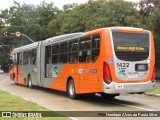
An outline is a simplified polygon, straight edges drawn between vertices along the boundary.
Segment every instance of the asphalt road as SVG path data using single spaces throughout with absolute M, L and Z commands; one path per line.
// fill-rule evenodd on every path
M 119 96 L 114 99 L 102 99 L 101 97 L 97 96 L 93 96 L 83 97 L 82 99 L 74 100 L 70 99 L 65 93 L 53 90 L 46 89 L 37 87 L 33 89 L 30 89 L 24 86 L 19 85 L 15 85 L 12 81 L 9 80 L 9 75 L 7 74 L 0 74 L 0 89 L 7 91 L 17 96 L 19 96 L 27 100 L 31 101 L 47 108 L 53 111 L 160 111 L 160 97 L 155 97 L 143 95 L 144 94 L 140 95 L 134 94 L 135 95 L 129 94 L 123 94 Z M 119 120 L 130 119 L 128 120 L 138 119 L 143 120 L 143 119 L 147 120 L 149 119 L 156 120 L 160 119 L 160 116 L 159 118 L 155 117 L 142 117 L 138 118 L 128 117 L 124 118 L 120 117 L 122 118 L 116 118 Z M 72 117 L 72 119 L 77 119 L 81 120 L 87 119 L 87 120 L 92 118 L 84 117 Z M 97 117 L 93 119 L 107 119 L 104 117 Z M 113 117 L 109 118 L 112 119 L 116 119 Z

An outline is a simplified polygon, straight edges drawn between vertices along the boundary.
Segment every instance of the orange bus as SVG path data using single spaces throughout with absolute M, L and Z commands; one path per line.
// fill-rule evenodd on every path
M 155 83 L 155 55 L 153 35 L 150 31 L 139 28 L 129 27 L 112 27 L 108 28 L 104 28 L 98 29 L 83 33 L 75 33 L 58 36 L 17 48 L 13 50 L 11 54 L 12 58 L 12 68 L 10 71 L 10 79 L 14 81 L 15 83 L 29 86 L 30 88 L 34 85 L 67 92 L 70 98 L 76 98 L 79 94 L 95 93 L 99 93 L 103 97 L 114 97 L 122 93 L 142 93 L 150 90 L 154 87 Z

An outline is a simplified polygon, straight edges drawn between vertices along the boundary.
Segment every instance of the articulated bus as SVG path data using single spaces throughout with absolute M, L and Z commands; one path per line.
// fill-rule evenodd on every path
M 127 27 L 111 27 L 109 28 L 104 28 L 98 29 L 83 33 L 75 33 L 58 36 L 54 37 L 41 41 L 36 42 L 31 44 L 14 49 L 11 54 L 12 61 L 12 68 L 10 71 L 10 79 L 14 81 L 17 84 L 27 85 L 31 88 L 33 85 L 67 92 L 70 98 L 75 98 L 81 94 L 93 94 L 97 93 L 104 97 L 113 97 L 117 96 L 121 93 L 142 93 L 151 90 L 155 85 L 155 56 L 153 34 L 149 31 L 141 28 Z

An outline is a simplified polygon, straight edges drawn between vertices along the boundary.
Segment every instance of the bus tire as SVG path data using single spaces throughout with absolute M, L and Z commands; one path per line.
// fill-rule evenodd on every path
M 119 94 L 112 94 L 102 93 L 100 94 L 102 98 L 108 98 L 109 99 L 113 98 L 117 96 L 119 96 Z
M 70 98 L 73 99 L 77 98 L 77 95 L 75 91 L 77 91 L 75 89 L 75 85 L 73 79 L 69 80 L 69 81 L 67 85 L 67 93 Z
M 33 88 L 31 76 L 28 76 L 28 84 L 27 85 L 29 88 Z

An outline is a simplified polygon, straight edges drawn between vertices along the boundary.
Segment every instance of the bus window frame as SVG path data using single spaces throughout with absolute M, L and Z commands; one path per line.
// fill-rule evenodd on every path
M 64 42 L 60 42 L 59 45 L 59 51 L 58 56 L 59 60 L 58 58 L 58 64 L 67 64 L 68 62 L 68 50 L 69 52 L 68 48 L 69 50 L 68 43 L 70 42 L 66 41 L 62 41 Z M 66 51 L 61 52 L 60 49 L 61 51 L 61 44 L 64 44 L 67 43 L 67 46 Z M 60 57 L 61 59 L 61 55 L 67 55 L 66 61 L 64 62 L 59 62 L 61 61 Z
M 91 59 L 92 63 L 95 63 L 97 60 L 100 54 L 100 49 L 101 51 L 100 47 L 101 49 L 101 42 L 102 36 L 101 38 L 101 33 L 97 33 L 92 35 L 91 49 Z M 93 37 L 95 36 L 99 36 L 99 48 L 93 48 Z M 96 58 L 97 59 L 93 61 L 93 57 L 92 59 L 93 55 L 93 50 L 96 50 L 99 49 L 99 52 Z
M 68 45 L 68 63 L 71 64 L 75 64 L 79 63 L 79 38 L 75 38 L 71 40 L 69 40 Z M 78 47 L 76 51 L 72 51 L 72 49 L 70 50 L 69 46 L 70 48 L 70 44 L 71 42 L 76 43 L 77 42 L 78 43 Z M 77 54 L 76 62 L 72 62 L 70 59 L 72 58 L 72 54 L 74 53 L 78 53 Z M 71 56 L 70 57 L 70 55 L 71 55 Z
M 78 45 L 79 43 L 79 47 L 78 56 L 79 60 L 78 58 L 79 63 L 86 63 L 91 63 L 91 53 L 92 55 L 91 50 L 92 44 L 91 46 L 92 42 L 92 36 L 82 36 L 84 37 L 80 37 L 78 41 L 79 41 Z M 86 38 L 90 38 L 90 48 L 88 49 L 80 49 L 80 39 L 81 40 L 85 39 Z M 87 52 L 90 51 L 90 56 L 89 54 L 90 58 L 89 57 L 90 61 L 88 62 L 81 61 L 83 62 L 80 61 L 80 53 L 80 52 L 84 52 L 83 51 Z M 85 57 L 86 60 L 85 61 L 87 60 L 88 54 L 86 58 Z M 82 39 L 82 38 L 83 38 L 84 39 Z
M 54 43 L 56 44 L 52 44 L 51 47 L 51 64 L 59 64 L 59 57 L 60 45 L 59 43 Z M 57 44 L 58 48 L 57 53 L 54 53 L 53 55 L 53 48 L 52 50 L 53 46 L 56 46 Z M 57 56 L 57 62 L 55 63 L 53 63 L 53 56 Z

